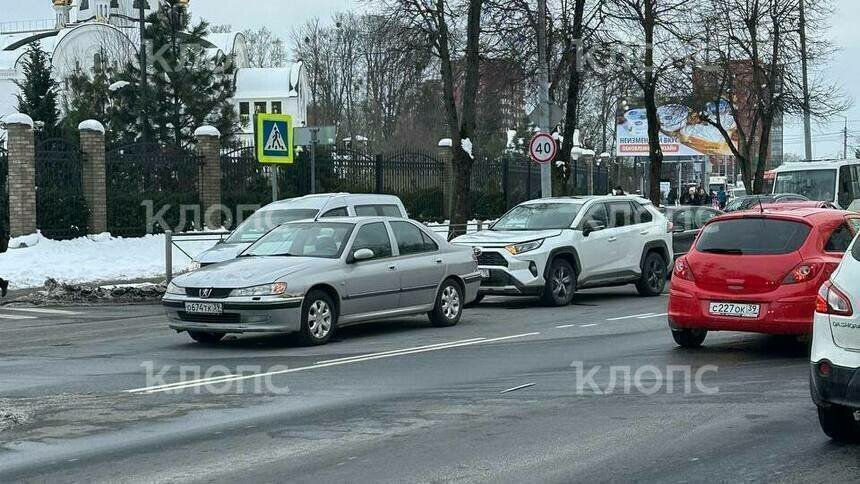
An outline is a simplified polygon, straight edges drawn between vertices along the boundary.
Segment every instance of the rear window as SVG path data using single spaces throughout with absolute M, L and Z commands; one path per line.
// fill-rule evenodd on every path
M 715 222 L 704 228 L 696 244 L 696 248 L 699 252 L 746 255 L 773 255 L 790 253 L 798 250 L 803 244 L 809 235 L 811 227 L 803 223 L 794 221 L 759 218 L 748 218 L 746 219 L 735 219 Z

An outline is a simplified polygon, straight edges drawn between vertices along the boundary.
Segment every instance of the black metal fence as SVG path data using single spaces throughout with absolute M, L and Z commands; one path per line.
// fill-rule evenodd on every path
M 3 232 L 8 234 L 9 224 L 9 213 L 7 181 L 8 173 L 8 152 L 4 147 L 0 146 L 0 224 L 2 224 Z
M 107 221 L 108 229 L 112 234 L 122 236 L 137 236 L 167 230 L 188 230 L 198 226 L 202 217 L 199 206 L 199 160 L 196 154 L 179 148 L 152 143 L 137 143 L 116 148 L 106 153 L 106 169 Z
M 272 200 L 271 178 L 271 169 L 265 165 L 257 163 L 253 146 L 246 146 L 240 148 L 225 150 L 221 152 L 221 196 L 222 204 L 230 210 L 230 218 L 222 221 L 226 227 L 232 229 L 252 212 L 254 207 L 265 205 Z
M 87 233 L 88 211 L 83 193 L 83 173 L 82 156 L 78 144 L 69 140 L 58 138 L 48 138 L 37 142 L 35 146 L 37 222 L 37 226 L 45 237 L 56 239 L 69 239 L 82 236 Z

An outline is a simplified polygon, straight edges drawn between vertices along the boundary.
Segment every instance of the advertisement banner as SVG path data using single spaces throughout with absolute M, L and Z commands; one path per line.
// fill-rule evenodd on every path
M 732 156 L 731 149 L 717 128 L 702 121 L 698 115 L 686 106 L 674 104 L 658 107 L 658 116 L 661 122 L 660 139 L 661 147 L 665 157 L 682 157 L 708 155 Z M 618 156 L 648 156 L 648 126 L 645 108 L 630 109 L 617 120 L 617 136 L 616 143 Z M 706 108 L 713 119 L 718 113 L 723 125 L 732 138 L 736 138 L 736 127 L 726 102 L 722 102 L 718 109 L 712 102 Z

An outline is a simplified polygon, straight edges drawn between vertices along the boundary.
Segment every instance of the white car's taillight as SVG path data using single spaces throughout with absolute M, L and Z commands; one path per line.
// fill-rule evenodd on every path
M 828 281 L 819 289 L 817 296 L 815 308 L 817 313 L 843 316 L 853 316 L 853 308 L 848 298 L 832 282 Z

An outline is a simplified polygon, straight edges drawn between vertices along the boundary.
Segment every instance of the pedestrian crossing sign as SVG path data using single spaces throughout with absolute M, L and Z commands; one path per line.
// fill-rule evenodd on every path
M 293 130 L 292 117 L 288 115 L 274 114 L 258 114 L 256 118 L 255 131 L 255 141 L 258 163 L 274 163 L 293 164 Z

